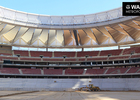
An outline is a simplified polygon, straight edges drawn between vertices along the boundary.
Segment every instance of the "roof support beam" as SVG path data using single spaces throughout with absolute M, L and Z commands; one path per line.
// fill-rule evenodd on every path
M 138 30 L 138 28 L 133 27 L 129 25 L 122 23 L 123 24 L 132 28 Z
M 74 35 L 77 47 L 78 45 L 79 47 L 79 44 L 77 34 L 77 30 L 73 30 Z
M 136 41 L 133 37 L 128 31 L 127 33 L 127 29 L 126 31 L 122 26 L 118 24 L 127 34 L 129 34 L 130 37 L 135 41 Z
M 35 28 L 31 37 L 31 39 L 28 44 L 31 45 L 33 37 L 35 33 Z
M 123 27 L 121 27 L 118 23 L 118 26 L 122 28 L 126 33 L 124 33 L 128 35 L 126 36 L 130 36 L 133 40 L 135 40 L 128 32 L 123 29 Z M 111 28 L 113 29 L 119 32 L 121 32 L 116 29 L 112 27 Z
M 138 23 L 134 20 L 133 22 L 132 20 L 133 23 L 140 27 L 140 24 Z
M 111 37 L 115 42 L 116 44 L 117 42 L 110 32 L 106 27 L 104 27 L 110 35 Z
M 16 34 L 14 38 L 11 42 L 13 44 L 16 37 L 19 32 L 19 30 L 22 28 L 20 27 Z

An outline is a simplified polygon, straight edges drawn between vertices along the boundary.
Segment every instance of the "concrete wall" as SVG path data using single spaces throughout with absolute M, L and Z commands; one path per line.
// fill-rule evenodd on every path
M 0 78 L 0 90 L 24 90 L 28 91 L 39 90 L 56 91 L 72 91 L 78 89 L 76 88 L 84 87 L 89 84 L 94 84 L 94 86 L 98 86 L 103 90 L 139 90 L 140 92 L 140 78 L 131 78 L 115 79 L 111 78 L 113 79 L 30 79 L 12 78 Z

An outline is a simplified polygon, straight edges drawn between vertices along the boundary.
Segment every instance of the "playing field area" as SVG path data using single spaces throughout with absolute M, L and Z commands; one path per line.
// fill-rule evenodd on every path
M 0 91 L 1 95 L 6 95 L 2 97 L 0 97 L 0 100 L 140 100 L 140 92 L 41 92 L 27 93 L 23 92 L 23 94 L 15 94 L 17 93 L 17 92 L 9 91 Z M 10 96 L 9 96 L 6 94 L 14 94 Z M 19 93 L 21 93 L 21 91 L 19 91 Z

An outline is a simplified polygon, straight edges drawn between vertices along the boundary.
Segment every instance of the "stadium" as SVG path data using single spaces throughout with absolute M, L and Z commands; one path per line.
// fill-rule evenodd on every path
M 70 99 L 93 100 L 121 100 L 127 96 L 127 100 L 131 100 L 135 98 L 139 99 L 140 83 L 140 37 L 140 16 L 122 16 L 122 7 L 103 12 L 92 14 L 83 15 L 65 16 L 53 16 L 34 14 L 18 11 L 7 8 L 0 6 L 0 75 L 0 100 L 15 100 L 19 98 L 21 100 L 27 99 L 30 100 L 66 100 L 65 96 Z M 101 89 L 101 92 L 75 92 L 80 88 L 88 86 L 89 84 L 93 84 Z M 116 91 L 114 92 L 103 92 L 105 91 Z M 102 50 L 101 48 L 107 48 Z M 55 96 L 55 99 L 52 97 Z M 115 92 L 120 91 L 122 92 Z

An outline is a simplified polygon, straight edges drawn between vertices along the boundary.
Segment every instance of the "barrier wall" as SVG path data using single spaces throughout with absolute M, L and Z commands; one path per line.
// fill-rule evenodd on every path
M 51 91 L 73 91 L 78 89 L 76 88 L 85 87 L 86 85 L 93 84 L 95 86 L 99 86 L 101 90 L 133 90 L 139 90 L 140 92 L 140 78 L 128 78 L 118 79 L 114 78 L 108 79 L 30 79 L 12 78 L 0 78 L 0 90 L 14 90 L 19 91 L 17 90 L 28 91 L 42 90 Z

